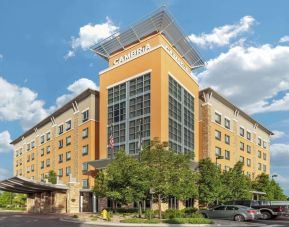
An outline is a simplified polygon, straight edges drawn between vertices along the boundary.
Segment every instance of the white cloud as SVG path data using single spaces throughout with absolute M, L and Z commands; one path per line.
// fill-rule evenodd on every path
M 273 130 L 274 135 L 270 137 L 273 139 L 271 140 L 274 140 L 282 138 L 286 136 L 285 132 L 276 130 Z
M 5 80 L 4 78 L 0 77 L 0 101 L 1 99 L 0 106 L 0 121 L 9 121 L 20 120 L 23 128 L 27 129 L 40 120 L 47 116 L 47 112 L 44 108 L 44 101 L 37 99 L 38 94 L 26 87 L 20 87 L 14 84 L 12 84 Z
M 285 36 L 281 37 L 279 41 L 280 43 L 289 42 L 289 36 Z
M 0 61 L 2 61 L 4 57 L 1 53 L 0 56 Z
M 271 165 L 273 166 L 284 167 L 288 167 L 289 159 L 289 144 L 277 143 L 273 144 L 272 144 L 270 148 L 271 154 Z
M 13 147 L 10 143 L 12 140 L 9 132 L 8 131 L 4 131 L 0 133 L 0 153 L 4 153 L 9 152 L 13 150 Z
M 98 24 L 94 24 L 94 25 L 90 23 L 81 27 L 79 31 L 79 33 L 78 37 L 71 37 L 71 48 L 72 48 L 65 56 L 66 59 L 75 56 L 75 50 L 79 48 L 86 50 L 94 44 L 95 44 L 101 40 L 110 36 L 118 31 L 119 29 L 111 20 L 109 17 L 106 17 L 106 21 L 103 23 Z
M 194 43 L 199 46 L 203 48 L 212 48 L 216 46 L 225 46 L 230 44 L 233 39 L 238 37 L 242 34 L 246 32 L 250 31 L 250 29 L 255 22 L 255 19 L 251 16 L 243 16 L 245 17 L 241 18 L 239 23 L 228 25 L 226 25 L 219 27 L 214 28 L 211 33 L 205 34 L 207 33 L 203 33 L 200 35 L 191 34 L 188 38 Z
M 85 90 L 89 88 L 96 90 L 100 89 L 98 87 L 93 81 L 86 78 L 82 78 L 74 82 L 67 87 L 67 90 L 70 92 L 67 94 L 65 94 L 57 98 L 56 103 L 56 108 L 58 108 L 60 107 L 79 94 Z
M 6 169 L 0 168 L 0 180 L 3 180 L 8 178 L 12 176 L 12 172 L 11 174 L 10 171 Z
M 209 86 L 215 89 L 234 103 L 250 113 L 254 113 L 276 111 L 289 111 L 289 105 L 289 46 L 272 46 L 267 44 L 257 47 L 251 47 L 235 46 L 229 49 L 226 53 L 222 53 L 214 59 L 209 60 L 204 71 L 197 75 L 203 88 Z

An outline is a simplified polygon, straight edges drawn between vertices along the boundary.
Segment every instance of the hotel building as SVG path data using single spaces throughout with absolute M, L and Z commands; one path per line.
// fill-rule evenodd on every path
M 262 172 L 270 173 L 270 157 L 269 144 L 271 132 L 213 90 L 209 88 L 201 91 L 197 80 L 192 74 L 192 70 L 204 66 L 204 62 L 178 27 L 170 14 L 166 10 L 162 9 L 147 18 L 125 30 L 102 41 L 91 48 L 94 52 L 108 62 L 108 68 L 99 72 L 99 91 L 87 90 L 78 96 L 12 142 L 15 148 L 14 169 L 14 175 L 25 177 L 13 179 L 0 184 L 0 189 L 7 190 L 4 184 L 10 184 L 10 192 L 18 179 L 24 185 L 26 177 L 34 180 L 31 185 L 44 179 L 51 169 L 56 172 L 59 182 L 69 186 L 60 188 L 62 192 L 66 190 L 67 204 L 62 204 L 68 212 L 77 211 L 95 211 L 105 206 L 101 200 L 97 202 L 91 191 L 95 174 L 95 169 L 104 168 L 110 161 L 113 155 L 109 145 L 109 138 L 111 131 L 114 137 L 115 151 L 122 148 L 129 154 L 135 154 L 139 153 L 138 142 L 141 136 L 144 146 L 156 137 L 163 141 L 167 141 L 172 149 L 178 152 L 195 152 L 195 162 L 207 157 L 217 161 L 223 170 L 231 169 L 235 163 L 240 160 L 245 163 L 244 172 L 253 178 Z M 22 191 L 31 195 L 39 193 L 28 188 Z M 52 202 L 57 194 L 51 195 L 50 206 L 54 206 Z M 31 196 L 29 201 L 36 206 L 36 200 Z M 39 190 L 46 191 L 42 188 L 48 185 L 42 185 Z

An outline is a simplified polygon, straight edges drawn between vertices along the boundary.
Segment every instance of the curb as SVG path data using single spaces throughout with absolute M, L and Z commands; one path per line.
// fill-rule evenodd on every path
M 125 223 L 105 222 L 82 221 L 79 220 L 67 219 L 62 218 L 60 221 L 73 223 L 82 224 L 86 224 L 98 226 L 109 226 L 116 227 L 114 226 L 125 227 L 149 227 L 147 226 L 154 227 L 203 227 L 208 226 L 212 227 L 219 226 L 231 226 L 229 227 L 236 226 L 252 226 L 250 227 L 257 226 L 266 226 L 265 224 L 263 225 L 259 223 L 253 224 L 255 223 L 237 223 L 234 225 L 230 224 L 232 223 L 224 224 L 223 223 L 217 224 L 219 223 L 211 224 L 164 224 L 166 223 L 158 224 L 143 224 Z

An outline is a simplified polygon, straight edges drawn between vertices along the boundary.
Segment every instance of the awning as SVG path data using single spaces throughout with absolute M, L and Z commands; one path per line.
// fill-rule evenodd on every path
M 61 184 L 56 184 L 37 182 L 32 180 L 24 177 L 18 176 L 17 176 L 1 181 L 0 182 L 0 190 L 10 192 L 27 194 L 41 192 L 64 191 L 64 192 L 69 188 L 65 185 Z

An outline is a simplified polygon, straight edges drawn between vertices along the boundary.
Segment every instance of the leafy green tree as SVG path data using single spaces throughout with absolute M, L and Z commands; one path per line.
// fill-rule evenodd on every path
M 27 199 L 27 195 L 23 194 L 14 194 L 14 196 L 12 200 L 13 205 L 17 206 L 18 207 L 23 207 L 26 203 Z
M 283 201 L 288 199 L 289 198 L 285 195 L 283 190 L 279 184 L 273 179 L 271 181 L 271 185 L 273 192 L 273 199 L 275 200 L 279 200 Z
M 243 174 L 243 163 L 239 161 L 240 162 L 237 162 L 233 168 L 228 171 L 225 171 L 223 174 L 222 179 L 224 187 L 223 186 L 224 191 L 223 195 L 224 195 L 222 199 L 227 201 L 230 200 L 245 199 L 249 199 L 250 197 L 251 182 L 249 178 Z
M 53 184 L 56 184 L 57 182 L 57 177 L 56 173 L 52 170 L 50 170 L 47 177 L 45 178 L 49 180 L 47 181 Z
M 2 207 L 6 207 L 8 205 L 12 205 L 12 201 L 13 201 L 14 194 L 10 192 L 1 192 L 0 195 L 0 206 Z
M 196 183 L 197 177 L 195 173 L 191 168 L 192 165 L 190 161 L 191 156 L 177 153 L 172 151 L 168 149 L 168 143 L 161 143 L 158 139 L 154 139 L 151 143 L 151 146 L 147 147 L 141 154 L 141 161 L 144 165 L 146 169 L 146 178 L 148 179 L 150 187 L 150 191 L 158 204 L 159 218 L 162 216 L 161 211 L 161 203 L 168 200 L 169 196 L 173 196 L 182 199 L 194 198 L 197 194 L 197 190 Z
M 206 206 L 213 203 L 218 200 L 222 199 L 222 196 L 224 189 L 221 178 L 221 171 L 219 167 L 208 158 L 204 159 L 199 162 L 199 173 L 200 175 L 198 183 L 199 185 L 199 198 L 200 202 Z

